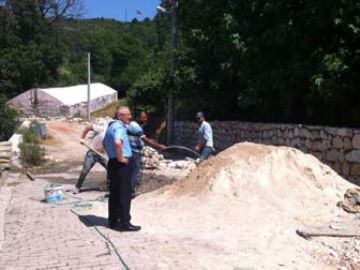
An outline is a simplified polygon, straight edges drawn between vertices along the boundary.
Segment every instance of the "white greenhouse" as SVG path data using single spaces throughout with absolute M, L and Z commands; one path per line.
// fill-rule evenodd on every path
M 87 112 L 88 86 L 86 85 L 79 85 L 77 86 L 42 89 L 38 88 L 29 90 L 20 94 L 7 102 L 9 106 L 16 109 L 22 114 L 27 116 L 48 117 L 73 117 L 79 115 L 85 116 Z M 92 83 L 90 89 L 90 105 L 91 111 L 97 110 L 117 101 L 117 91 L 101 83 Z

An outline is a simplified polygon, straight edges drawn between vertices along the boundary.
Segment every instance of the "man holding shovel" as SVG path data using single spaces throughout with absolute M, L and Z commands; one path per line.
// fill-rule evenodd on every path
M 100 163 L 106 170 L 107 164 L 107 160 L 105 154 L 105 150 L 104 150 L 102 142 L 105 136 L 106 128 L 99 125 L 89 124 L 91 125 L 86 126 L 81 136 L 80 143 L 86 146 L 88 145 L 85 142 L 85 138 L 89 131 L 93 131 L 93 135 L 89 147 L 89 149 L 86 154 L 81 172 L 73 193 L 76 194 L 80 193 L 82 185 L 84 182 L 87 175 L 95 164 Z

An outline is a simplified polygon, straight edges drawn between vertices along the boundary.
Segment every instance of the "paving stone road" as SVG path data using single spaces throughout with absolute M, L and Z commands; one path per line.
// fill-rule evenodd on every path
M 204 250 L 197 247 L 197 240 L 191 238 L 175 237 L 164 232 L 154 233 L 154 230 L 144 230 L 134 233 L 120 233 L 107 228 L 106 212 L 101 216 L 82 214 L 82 209 L 73 212 L 74 204 L 64 204 L 75 201 L 71 198 L 64 198 L 63 205 L 50 204 L 43 202 L 44 196 L 44 188 L 48 181 L 40 179 L 31 182 L 24 175 L 16 174 L 9 174 L 4 186 L 0 187 L 0 205 L 2 209 L 0 213 L 0 228 L 3 234 L 3 241 L 0 240 L 0 270 L 15 270 L 56 269 L 60 270 L 71 269 L 83 270 L 88 269 L 137 269 L 142 270 L 161 269 L 212 269 L 211 266 L 205 267 L 207 263 L 204 257 Z M 80 193 L 84 200 L 106 194 L 98 191 Z M 215 260 L 222 253 L 213 248 L 206 251 L 208 256 Z M 103 238 L 101 234 L 105 235 L 115 246 L 120 255 L 123 262 L 119 259 L 110 243 Z M 102 205 L 100 209 L 106 209 L 107 202 L 94 202 Z

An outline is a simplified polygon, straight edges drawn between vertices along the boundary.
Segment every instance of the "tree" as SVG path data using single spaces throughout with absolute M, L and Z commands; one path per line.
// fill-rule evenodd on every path
M 255 0 L 234 1 L 199 0 L 182 2 L 179 8 L 182 36 L 188 49 L 179 66 L 183 65 L 183 70 L 192 70 L 194 79 L 190 81 L 183 77 L 179 78 L 179 88 L 185 97 L 187 89 L 191 89 L 193 99 L 203 101 L 197 106 L 210 110 L 209 115 L 222 119 L 241 116 L 243 120 L 282 122 L 299 122 L 323 124 L 359 125 L 360 108 L 355 104 L 360 98 L 359 85 L 359 55 L 356 48 L 360 38 L 360 5 L 355 1 L 300 1 L 271 0 L 265 1 Z
M 0 37 L 0 92 L 9 97 L 11 97 L 22 91 L 35 87 L 55 84 L 58 79 L 58 69 L 62 61 L 62 46 L 58 39 L 57 32 L 59 25 L 55 23 L 61 18 L 75 15 L 80 6 L 81 0 L 49 0 L 45 1 L 29 0 L 3 0 L 1 4 L 0 15 L 1 36 Z

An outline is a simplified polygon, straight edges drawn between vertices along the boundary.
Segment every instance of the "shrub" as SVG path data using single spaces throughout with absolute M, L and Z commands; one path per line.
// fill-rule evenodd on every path
M 0 94 L 0 141 L 4 140 L 8 140 L 13 134 L 17 125 L 16 118 L 18 116 L 17 112 L 13 109 L 9 108 L 6 104 L 6 100 L 4 96 Z
M 40 140 L 38 136 L 32 128 L 23 131 L 23 142 L 19 144 L 20 152 L 20 156 L 23 163 L 27 165 L 32 165 L 36 166 L 41 165 L 44 161 L 44 149 L 39 146 L 40 142 Z

